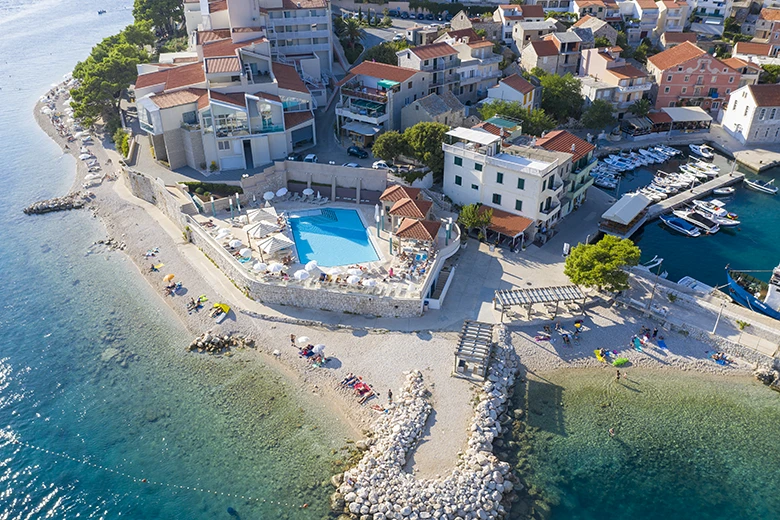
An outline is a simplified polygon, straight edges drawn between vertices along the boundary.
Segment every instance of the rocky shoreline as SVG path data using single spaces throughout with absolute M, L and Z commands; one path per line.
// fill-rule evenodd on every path
M 251 338 L 247 336 L 232 335 L 230 332 L 222 335 L 216 334 L 212 329 L 205 332 L 190 343 L 186 350 L 192 352 L 196 351 L 201 353 L 230 355 L 229 349 L 234 348 L 255 348 L 255 341 Z
M 42 214 L 59 211 L 67 211 L 75 209 L 81 209 L 94 198 L 94 194 L 87 191 L 71 192 L 64 196 L 52 198 L 47 200 L 38 201 L 23 209 L 23 212 L 28 215 Z

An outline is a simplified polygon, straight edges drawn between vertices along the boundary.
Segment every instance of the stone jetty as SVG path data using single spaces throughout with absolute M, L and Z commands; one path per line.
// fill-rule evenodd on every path
M 189 351 L 197 351 L 202 353 L 219 354 L 229 351 L 232 347 L 246 347 L 253 348 L 255 344 L 254 340 L 245 336 L 234 336 L 229 333 L 221 335 L 214 334 L 213 331 L 209 330 L 191 342 L 187 349 Z
M 508 498 L 519 485 L 508 463 L 500 461 L 493 453 L 493 442 L 511 420 L 506 416 L 507 398 L 514 384 L 519 362 L 504 325 L 497 328 L 498 340 L 490 366 L 488 379 L 480 388 L 474 417 L 470 426 L 470 434 L 466 450 L 460 453 L 456 468 L 446 478 L 418 479 L 403 470 L 408 452 L 418 441 L 432 408 L 419 370 L 407 373 L 405 383 L 395 402 L 376 424 L 372 436 L 363 442 L 367 450 L 357 466 L 334 478 L 333 483 L 338 485 L 337 490 L 331 497 L 331 508 L 338 513 L 344 513 L 355 519 L 366 520 L 410 519 L 489 520 L 504 518 L 508 512 Z
M 91 192 L 80 191 L 67 194 L 64 196 L 36 202 L 25 208 L 23 212 L 28 215 L 37 214 L 42 214 L 50 212 L 71 210 L 83 208 L 94 196 Z

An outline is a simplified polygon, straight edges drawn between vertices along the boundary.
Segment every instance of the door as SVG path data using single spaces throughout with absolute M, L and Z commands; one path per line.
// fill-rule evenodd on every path
M 243 146 L 245 161 L 245 169 L 253 169 L 254 167 L 252 152 L 251 141 L 249 140 L 243 140 Z

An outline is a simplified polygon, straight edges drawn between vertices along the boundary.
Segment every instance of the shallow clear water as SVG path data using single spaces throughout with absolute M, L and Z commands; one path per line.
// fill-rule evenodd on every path
M 331 475 L 332 450 L 341 446 L 346 427 L 296 390 L 294 383 L 265 367 L 237 359 L 220 359 L 184 353 L 191 336 L 146 282 L 135 274 L 136 267 L 120 253 L 85 254 L 92 243 L 106 235 L 87 211 L 27 217 L 20 210 L 34 200 L 64 193 L 72 183 L 74 164 L 37 126 L 32 116 L 33 104 L 103 37 L 114 33 L 130 22 L 131 1 L 16 0 L 0 2 L 0 136 L 3 152 L 0 164 L 0 283 L 4 291 L 0 317 L 0 443 L 0 518 L 92 518 L 173 519 L 228 518 L 227 507 L 232 507 L 244 518 L 321 518 L 327 511 L 328 487 L 320 485 Z M 7 443 L 8 434 L 39 449 Z M 219 494 L 191 490 L 186 488 L 208 489 Z M 222 492 L 254 499 L 226 497 Z M 130 477 L 149 480 L 145 485 Z M 97 9 L 109 11 L 98 18 Z
M 689 373 L 676 373 L 629 369 L 629 381 L 616 382 L 613 370 L 559 370 L 529 377 L 527 423 L 532 432 L 529 436 L 531 452 L 526 455 L 533 472 L 530 480 L 553 504 L 551 518 L 557 520 L 678 519 L 727 520 L 749 518 L 777 518 L 780 510 L 780 483 L 776 469 L 780 463 L 776 440 L 780 434 L 780 395 L 748 377 L 723 378 Z M 610 438 L 609 428 L 614 428 L 615 436 Z
M 302 264 L 315 259 L 320 266 L 329 267 L 377 261 L 379 258 L 368 236 L 368 232 L 356 210 L 332 209 L 326 209 L 310 214 L 304 213 L 290 216 L 289 220 L 298 253 Z

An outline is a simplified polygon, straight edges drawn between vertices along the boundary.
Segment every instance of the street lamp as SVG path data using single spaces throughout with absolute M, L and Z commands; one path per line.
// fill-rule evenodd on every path
M 234 217 L 233 208 L 233 199 L 231 198 L 229 198 L 229 205 L 230 209 L 231 221 Z
M 663 260 L 659 263 L 654 285 L 652 290 L 651 297 L 650 301 L 648 305 L 648 309 L 650 312 L 652 305 L 652 304 L 658 283 L 659 278 Z
M 712 332 L 713 336 L 716 332 L 716 330 L 723 312 L 723 310 L 725 307 L 725 302 L 721 302 L 721 306 L 714 326 Z
M 236 199 L 237 210 L 240 215 L 241 209 L 239 195 L 238 191 L 235 195 Z

